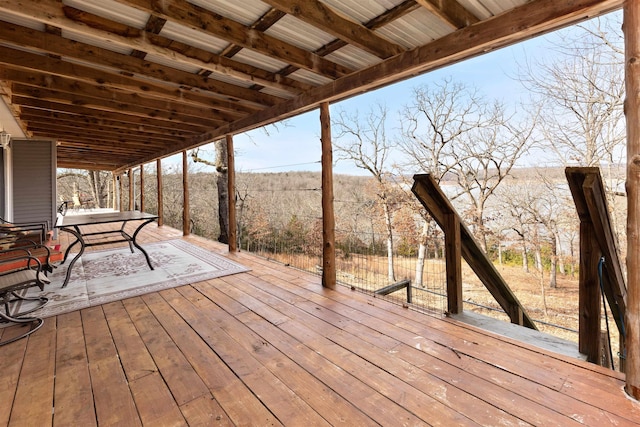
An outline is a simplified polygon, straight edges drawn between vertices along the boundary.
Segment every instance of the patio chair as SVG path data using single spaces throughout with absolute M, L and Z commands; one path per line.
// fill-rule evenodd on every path
M 55 267 L 54 262 L 62 260 L 62 255 L 60 251 L 54 250 L 47 245 L 51 244 L 51 232 L 47 230 L 46 223 L 33 223 L 28 226 L 4 223 L 0 225 L 0 252 L 0 261 L 12 255 L 9 250 L 18 248 L 27 250 L 29 255 L 36 257 L 41 263 L 46 273 L 52 272 Z M 9 263 L 0 264 L 0 272 L 7 271 L 26 263 L 26 260 Z
M 36 222 L 10 222 L 0 217 L 0 245 L 3 238 L 7 236 L 13 237 L 17 236 L 26 239 L 31 240 L 36 243 L 43 244 L 46 240 L 51 227 L 48 221 Z
M 0 346 L 16 341 L 29 335 L 41 327 L 44 322 L 42 318 L 27 316 L 48 303 L 48 298 L 42 296 L 28 297 L 23 295 L 27 289 L 36 286 L 42 291 L 50 281 L 46 276 L 42 265 L 38 259 L 29 254 L 28 249 L 14 248 L 4 251 L 0 251 L 0 264 L 22 262 L 22 266 L 5 271 L 0 274 L 0 322 L 8 322 L 18 324 L 30 324 L 30 328 L 17 336 L 0 341 Z M 28 305 L 26 309 L 22 307 Z

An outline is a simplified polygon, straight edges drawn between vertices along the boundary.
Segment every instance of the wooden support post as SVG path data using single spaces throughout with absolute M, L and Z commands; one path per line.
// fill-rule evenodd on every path
M 330 115 L 329 108 L 329 103 L 320 103 L 321 140 L 322 150 L 322 200 L 323 222 L 323 263 L 322 286 L 331 289 L 335 289 L 336 285 L 335 242 L 335 229 L 333 181 L 333 164 Z
M 588 362 L 599 364 L 600 360 L 599 350 L 600 346 L 600 338 L 601 296 L 599 282 L 598 265 L 602 255 L 593 230 L 593 224 L 584 218 L 580 223 L 580 255 L 579 278 L 579 351 L 587 356 Z
M 461 225 L 455 213 L 447 213 L 444 217 L 445 250 L 446 264 L 447 294 L 448 312 L 452 314 L 458 314 L 463 312 L 463 306 L 461 260 Z
M 112 208 L 115 210 L 119 210 L 118 199 L 119 192 L 118 187 L 118 185 L 120 181 L 119 176 L 112 172 Z
M 156 163 L 156 169 L 157 191 L 157 209 L 158 221 L 157 219 L 158 226 L 163 226 L 163 190 L 162 167 L 162 160 L 157 158 Z
M 228 246 L 230 252 L 237 252 L 237 220 L 236 216 L 235 183 L 235 164 L 233 140 L 233 135 L 226 135 L 227 153 L 228 204 L 228 237 L 229 241 Z
M 142 212 L 145 212 L 145 197 L 144 188 L 144 166 L 142 163 L 140 166 L 140 209 L 138 209 Z
M 626 93 L 625 107 L 627 136 L 627 200 L 628 204 L 627 231 L 627 274 L 628 278 L 627 301 L 627 307 L 625 319 L 626 339 L 626 392 L 636 400 L 640 400 L 640 0 L 627 0 L 624 4 L 624 20 L 623 27 L 625 43 L 625 71 Z
M 190 217 L 189 194 L 188 164 L 188 159 L 187 152 L 183 150 L 182 154 L 183 186 L 183 235 L 186 236 L 190 234 Z
M 118 192 L 119 199 L 118 204 L 118 211 L 122 211 L 124 206 L 123 201 L 123 196 L 124 198 L 123 191 L 123 174 L 119 175 Z
M 131 211 L 134 209 L 134 200 L 135 196 L 134 189 L 134 182 L 133 169 L 129 167 L 128 172 L 128 181 L 129 197 L 129 201 L 128 210 Z

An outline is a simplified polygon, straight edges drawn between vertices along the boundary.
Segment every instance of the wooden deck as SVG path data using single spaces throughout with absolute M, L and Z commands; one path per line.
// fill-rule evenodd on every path
M 249 272 L 198 283 L 46 319 L 44 327 L 28 338 L 0 348 L 0 426 L 122 426 L 239 425 L 256 426 L 377 425 L 462 425 L 620 426 L 640 424 L 640 406 L 623 395 L 624 376 L 603 368 L 500 337 L 450 319 L 438 319 L 341 287 L 335 291 L 323 290 L 317 277 L 240 252 L 229 257 L 253 269 Z M 148 241 L 180 237 L 176 230 L 150 225 L 141 238 Z M 220 253 L 226 253 L 226 246 L 195 237 L 185 239 Z M 5 328 L 4 334 L 15 333 L 12 328 Z

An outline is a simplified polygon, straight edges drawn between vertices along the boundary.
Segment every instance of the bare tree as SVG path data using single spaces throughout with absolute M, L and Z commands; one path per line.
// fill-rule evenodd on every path
M 405 107 L 402 114 L 402 129 L 400 146 L 408 157 L 410 167 L 429 173 L 439 182 L 444 179 L 457 181 L 456 189 L 448 191 L 448 195 L 453 201 L 463 195 L 473 206 L 472 222 L 477 236 L 486 252 L 485 209 L 487 201 L 524 152 L 532 137 L 531 126 L 519 129 L 508 122 L 510 118 L 503 104 L 497 101 L 489 102 L 480 95 L 477 89 L 446 79 L 429 87 L 420 87 L 415 90 L 413 102 Z M 424 258 L 429 230 L 429 219 L 423 212 L 424 222 L 420 243 L 415 277 L 419 283 L 424 263 Z
M 87 170 L 61 169 L 57 174 L 58 193 L 62 201 L 70 201 L 75 193 L 88 195 L 85 198 L 91 198 L 94 206 L 98 208 L 107 207 L 109 203 L 109 191 L 112 180 L 111 172 Z
M 545 152 L 554 154 L 551 161 L 567 166 L 596 166 L 601 168 L 607 190 L 608 201 L 619 242 L 624 243 L 624 212 L 616 198 L 624 194 L 625 134 L 624 109 L 624 48 L 619 15 L 610 15 L 587 22 L 576 31 L 561 31 L 551 43 L 551 49 L 556 53 L 550 61 L 541 60 L 520 64 L 519 80 L 532 94 L 531 104 L 542 107 L 537 129 L 544 140 Z
M 218 220 L 220 232 L 218 237 L 218 241 L 224 243 L 229 243 L 228 236 L 229 223 L 228 210 L 228 176 L 227 153 L 227 148 L 225 140 L 219 140 L 214 143 L 216 152 L 214 161 L 208 160 L 200 155 L 200 148 L 193 149 L 191 153 L 192 160 L 196 163 L 202 163 L 206 165 L 215 167 L 216 173 L 217 198 L 218 206 Z
M 391 193 L 389 178 L 390 174 L 389 155 L 394 145 L 387 135 L 386 123 L 387 117 L 387 107 L 379 104 L 372 108 L 365 117 L 361 117 L 358 112 L 349 114 L 342 109 L 333 121 L 333 125 L 337 131 L 334 140 L 338 159 L 354 161 L 355 166 L 370 173 L 376 182 L 376 194 L 383 211 L 386 230 L 388 269 L 388 278 L 390 282 L 395 282 L 395 275 L 393 259 L 393 237 L 392 216 L 396 203 Z
M 454 162 L 455 141 L 478 125 L 477 116 L 480 106 L 477 91 L 468 89 L 460 83 L 454 82 L 450 79 L 445 79 L 430 86 L 421 86 L 414 89 L 412 102 L 405 106 L 400 114 L 401 130 L 399 146 L 409 159 L 405 168 L 430 173 L 438 183 L 449 173 Z M 421 286 L 429 238 L 432 236 L 433 222 L 424 209 L 420 208 L 419 212 L 423 219 L 423 225 L 420 235 L 415 277 L 415 286 Z M 455 198 L 456 194 L 449 197 Z
M 503 104 L 497 102 L 483 109 L 483 124 L 460 136 L 454 155 L 455 161 L 451 168 L 459 187 L 464 194 L 464 198 L 471 203 L 472 208 L 470 221 L 474 229 L 474 235 L 480 242 L 483 249 L 487 252 L 487 230 L 485 221 L 487 202 L 494 194 L 497 189 L 529 146 L 533 144 L 533 124 L 535 119 L 520 127 L 516 126 L 512 117 L 507 117 Z
M 601 29 L 602 21 L 594 20 L 578 34 L 574 32 L 560 32 L 551 48 L 557 52 L 550 61 L 539 60 L 532 63 L 521 64 L 519 79 L 533 96 L 532 103 L 543 106 L 540 116 L 538 129 L 545 138 L 549 148 L 563 165 L 599 166 L 617 164 L 623 159 L 625 134 L 623 109 L 624 97 L 624 81 L 623 52 L 618 49 L 618 42 L 607 38 L 613 36 Z

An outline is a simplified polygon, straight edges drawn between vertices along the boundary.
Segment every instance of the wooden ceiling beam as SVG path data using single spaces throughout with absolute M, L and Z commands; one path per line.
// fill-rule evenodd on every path
M 267 30 L 286 15 L 285 13 L 275 8 L 271 8 L 256 21 L 249 28 L 262 32 Z M 229 58 L 231 58 L 236 54 L 244 48 L 234 44 L 229 44 L 219 55 Z
M 60 148 L 67 148 L 71 147 L 95 150 L 92 154 L 103 155 L 111 153 L 125 154 L 138 157 L 142 155 L 151 155 L 160 148 L 170 146 L 167 144 L 149 144 L 145 146 L 139 143 L 133 144 L 129 141 L 123 139 L 103 138 L 93 138 L 89 135 L 71 134 L 64 132 L 53 132 L 46 130 L 45 131 L 35 130 L 34 135 L 57 140 Z
M 214 109 L 237 117 L 241 117 L 260 110 L 254 106 L 243 105 L 237 102 L 220 99 L 214 93 L 197 91 L 181 88 L 176 85 L 169 86 L 166 82 L 153 81 L 146 79 L 126 76 L 95 69 L 82 65 L 74 64 L 53 58 L 6 47 L 0 46 L 0 75 L 0 79 L 12 80 L 17 74 L 17 81 L 41 87 L 48 87 L 56 82 L 58 78 L 80 81 L 107 87 L 111 87 L 131 92 L 142 93 L 151 98 L 163 100 L 168 99 L 177 100 Z
M 112 171 L 117 167 L 118 163 L 109 163 L 105 161 L 97 162 L 89 162 L 82 158 L 73 158 L 68 155 L 64 152 L 60 152 L 57 164 L 58 168 L 75 169 L 91 170 L 104 171 Z
M 130 116 L 163 120 L 173 123 L 198 124 L 213 129 L 223 124 L 224 122 L 203 117 L 189 116 L 165 110 L 142 107 L 135 105 L 116 102 L 105 99 L 94 98 L 30 86 L 14 85 L 14 92 L 12 95 L 12 103 L 21 104 L 27 99 L 34 99 L 38 102 L 42 101 L 60 104 L 67 104 L 77 106 L 83 106 L 92 110 L 117 113 L 122 113 Z
M 316 0 L 262 0 L 266 3 L 338 38 L 383 59 L 388 58 L 404 51 L 404 48 L 378 35 L 361 24 L 346 18 L 328 6 Z
M 156 79 L 162 81 L 167 81 L 182 86 L 193 87 L 208 91 L 213 91 L 230 99 L 240 99 L 264 106 L 272 106 L 283 100 L 277 97 L 210 78 L 201 76 L 164 65 L 153 63 L 137 58 L 51 34 L 13 24 L 0 25 L 0 40 L 4 40 L 22 47 L 28 47 L 63 57 L 69 57 L 88 63 L 93 63 L 100 67 L 106 67 Z M 11 62 L 11 58 L 5 58 L 6 62 Z
M 456 0 L 415 0 L 418 4 L 437 16 L 442 20 L 450 25 L 455 29 L 459 29 L 479 22 L 479 19 L 464 7 Z
M 147 110 L 169 112 L 177 115 L 199 117 L 220 124 L 232 121 L 233 117 L 220 113 L 216 110 L 177 103 L 171 100 L 158 100 L 144 97 L 134 93 L 124 93 L 120 91 L 92 85 L 82 82 L 69 82 L 65 85 L 53 84 L 44 87 L 21 83 L 14 81 L 13 91 L 22 95 L 38 93 L 58 93 L 66 95 L 62 99 L 74 100 L 75 104 L 89 103 L 93 101 L 105 106 L 117 104 L 124 106 L 135 106 L 133 111 L 143 112 Z
M 163 153 L 158 153 L 157 158 L 169 155 L 213 141 L 225 135 L 242 132 L 316 108 L 322 102 L 332 102 L 367 91 L 465 59 L 551 31 L 583 19 L 587 19 L 620 8 L 624 0 L 601 1 L 597 0 L 575 0 L 571 2 L 559 2 L 555 0 L 533 0 L 503 14 L 459 30 L 425 45 L 398 55 L 380 63 L 339 79 L 332 83 L 312 90 L 305 94 L 204 134 L 181 146 L 179 145 Z M 123 170 L 131 165 L 125 165 L 117 170 Z
M 413 0 L 407 0 L 366 23 L 364 26 L 370 30 L 374 30 L 398 19 L 407 14 L 421 7 Z M 347 42 L 341 39 L 335 39 L 335 40 L 323 46 L 314 52 L 318 55 L 323 56 L 328 55 L 347 45 Z M 280 71 L 282 75 L 288 75 L 293 73 L 299 69 L 294 66 L 289 66 Z
M 161 144 L 161 145 L 175 143 L 173 142 L 188 139 L 183 135 L 166 135 L 132 131 L 130 130 L 117 129 L 101 126 L 92 126 L 61 121 L 49 122 L 36 118 L 32 117 L 30 121 L 25 119 L 29 131 L 40 132 L 48 130 L 59 133 L 66 132 L 70 135 L 78 134 L 91 135 L 97 140 L 104 138 L 111 138 L 114 140 L 122 139 L 128 142 L 151 142 Z
M 106 120 L 119 121 L 126 123 L 136 124 L 142 126 L 148 125 L 163 129 L 189 129 L 187 130 L 200 129 L 202 133 L 208 129 L 198 124 L 188 124 L 152 118 L 129 115 L 122 112 L 112 112 L 93 109 L 83 106 L 68 104 L 22 97 L 20 101 L 21 108 L 30 107 L 52 113 L 60 112 L 64 113 L 75 114 L 81 116 L 92 116 L 99 120 L 106 119 Z
M 87 33 L 98 36 L 107 40 L 114 38 L 113 34 L 126 36 L 122 41 L 120 37 L 115 37 L 119 43 L 134 50 L 133 55 L 142 60 L 149 52 L 183 64 L 202 68 L 202 70 L 219 75 L 230 76 L 245 82 L 288 92 L 293 95 L 301 93 L 311 88 L 311 85 L 264 70 L 220 55 L 161 36 L 156 22 L 167 22 L 164 19 L 151 15 L 148 24 L 144 31 L 129 27 L 124 27 L 112 21 L 65 5 L 64 10 L 65 16 L 73 21 L 88 26 Z
M 300 67 L 327 77 L 334 78 L 349 74 L 352 70 L 290 44 L 248 27 L 184 0 L 167 0 L 160 2 L 152 0 L 116 0 L 126 5 L 208 34 L 288 63 L 292 62 Z M 4 11 L 37 20 L 43 23 L 82 33 L 90 33 L 90 27 L 67 18 L 64 14 L 62 1 L 56 0 L 42 0 L 35 2 L 16 0 L 1 0 L 0 5 L 0 13 Z M 108 32 L 110 42 L 128 44 L 141 42 L 141 38 L 131 37 L 119 36 Z M 154 53 L 161 48 L 157 47 L 147 53 Z
M 77 136 L 66 136 L 58 141 L 58 150 L 68 150 L 71 148 L 84 152 L 82 157 L 90 157 L 97 158 L 114 153 L 118 155 L 125 155 L 138 158 L 141 153 L 152 153 L 157 149 L 154 145 L 146 148 L 138 146 L 133 146 L 127 143 L 116 141 L 110 141 L 99 144 L 87 137 Z M 93 153 L 94 149 L 97 156 Z
M 82 128 L 88 131 L 92 130 L 131 133 L 142 135 L 149 135 L 153 137 L 163 137 L 174 140 L 177 138 L 183 139 L 195 136 L 198 132 L 175 129 L 158 128 L 151 126 L 142 126 L 135 124 L 98 119 L 88 116 L 82 116 L 60 112 L 54 112 L 34 109 L 30 107 L 23 107 L 21 113 L 21 120 L 27 124 L 36 123 L 49 124 L 54 123 L 60 126 L 65 126 L 75 128 Z
M 156 35 L 151 30 L 147 31 L 128 27 L 67 6 L 61 6 L 50 0 L 40 2 L 27 2 L 18 9 L 23 16 L 37 19 L 47 25 L 82 33 L 110 42 L 115 46 L 129 48 L 135 51 L 152 53 L 176 62 L 209 70 L 214 73 L 233 77 L 250 83 L 259 81 L 261 85 L 287 91 L 293 94 L 299 93 L 304 90 L 305 84 L 291 79 L 284 79 L 272 73 L 225 58 L 219 58 L 214 54 L 192 47 L 193 55 L 184 55 L 174 49 L 166 46 L 167 39 Z M 5 10 L 10 10 L 15 13 L 12 7 L 14 0 L 11 0 Z M 0 11 L 4 10 L 0 2 Z M 156 21 L 162 19 L 155 16 Z
M 287 63 L 292 63 L 299 67 L 326 77 L 334 79 L 351 73 L 353 70 L 271 36 L 263 32 L 241 24 L 202 7 L 190 3 L 186 0 L 165 0 L 161 2 L 153 0 L 115 0 L 121 3 L 131 6 L 148 13 L 157 15 L 201 32 L 212 35 L 244 48 L 254 50 L 262 54 Z

